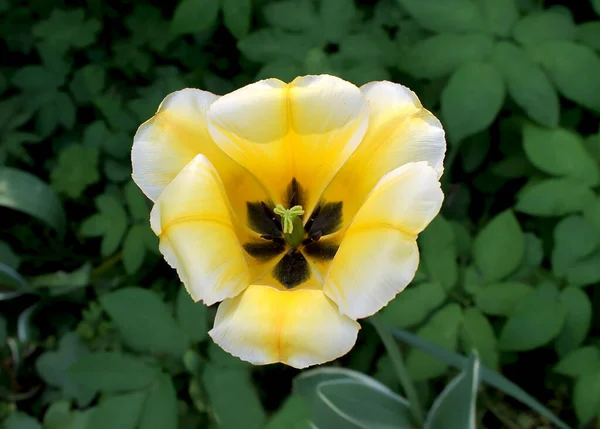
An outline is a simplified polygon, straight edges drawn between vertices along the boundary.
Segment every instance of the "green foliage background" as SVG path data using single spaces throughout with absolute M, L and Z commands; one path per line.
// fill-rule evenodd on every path
M 445 125 L 449 144 L 443 186 L 447 197 L 441 214 L 419 238 L 422 260 L 415 282 L 384 309 L 380 318 L 389 326 L 407 330 L 444 348 L 466 354 L 476 348 L 483 365 L 513 380 L 574 428 L 600 418 L 600 134 L 600 0 L 379 0 L 184 0 L 171 2 L 0 0 L 0 8 L 0 274 L 0 421 L 7 429 L 43 429 L 307 428 L 311 405 L 291 387 L 298 371 L 282 366 L 252 367 L 222 352 L 206 337 L 215 309 L 193 304 L 157 251 L 157 241 L 148 226 L 149 203 L 131 181 L 130 152 L 135 127 L 150 117 L 166 94 L 184 87 L 196 87 L 222 94 L 260 78 L 275 76 L 288 81 L 302 74 L 331 73 L 358 84 L 387 78 L 412 88 Z M 477 412 L 477 427 L 552 428 L 548 420 L 490 387 L 481 388 Z M 358 370 L 401 393 L 390 359 L 371 325 L 364 322 L 357 347 L 333 365 Z M 417 348 L 405 347 L 406 363 L 422 403 L 429 405 L 456 371 Z

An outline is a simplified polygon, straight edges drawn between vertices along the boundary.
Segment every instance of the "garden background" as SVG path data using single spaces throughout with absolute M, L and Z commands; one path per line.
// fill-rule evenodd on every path
M 224 353 L 207 336 L 215 310 L 192 302 L 157 250 L 157 240 L 148 226 L 150 204 L 131 180 L 130 150 L 136 127 L 151 116 L 167 93 L 189 86 L 223 94 L 261 78 L 276 77 L 289 81 L 298 75 L 330 73 L 359 85 L 374 80 L 391 80 L 409 86 L 443 122 L 449 143 L 442 184 L 446 197 L 441 214 L 419 238 L 421 265 L 413 283 L 381 312 L 380 320 L 397 340 L 421 406 L 429 408 L 436 395 L 467 365 L 459 358 L 476 350 L 482 366 L 473 427 L 448 414 L 439 428 L 597 428 L 600 411 L 600 87 L 600 1 L 508 0 L 183 0 L 177 2 L 0 0 L 0 426 L 9 429 L 77 429 L 308 428 L 310 419 L 318 428 L 395 427 L 393 407 L 377 394 L 403 393 L 394 362 L 371 323 L 363 321 L 358 343 L 348 355 L 326 366 L 367 374 L 380 390 L 363 390 L 352 382 L 344 392 L 318 389 L 317 383 L 305 380 L 324 375 L 277 365 L 256 368 Z M 363 422 L 344 420 L 344 412 L 358 413 Z M 473 392 L 461 392 L 462 400 L 475 404 Z

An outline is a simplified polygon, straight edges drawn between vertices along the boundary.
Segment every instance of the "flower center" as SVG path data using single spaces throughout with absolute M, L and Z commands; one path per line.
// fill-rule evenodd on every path
M 278 261 L 271 272 L 275 280 L 288 289 L 298 286 L 307 281 L 312 275 L 311 263 L 327 263 L 333 259 L 339 246 L 339 238 L 332 238 L 327 236 L 339 230 L 342 223 L 342 202 L 330 202 L 320 201 L 307 218 L 303 219 L 305 212 L 302 206 L 305 201 L 305 191 L 294 178 L 289 185 L 284 203 L 275 205 L 269 201 L 247 202 L 247 213 L 248 227 L 260 235 L 260 239 L 252 239 L 243 245 L 244 250 L 259 263 L 265 263 L 277 257 Z M 284 205 L 291 208 L 286 209 Z
M 285 239 L 292 248 L 297 248 L 302 243 L 304 235 L 304 229 L 301 215 L 305 214 L 302 206 L 297 205 L 289 209 L 284 209 L 283 204 L 277 204 L 273 211 L 273 212 L 281 217 L 281 223 Z

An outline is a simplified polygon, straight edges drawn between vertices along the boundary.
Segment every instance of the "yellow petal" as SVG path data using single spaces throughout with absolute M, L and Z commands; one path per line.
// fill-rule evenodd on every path
M 270 286 L 252 285 L 236 298 L 226 300 L 218 307 L 214 328 L 208 333 L 218 345 L 235 356 L 257 365 L 279 362 L 298 368 L 302 368 L 330 361 L 347 353 L 354 345 L 360 325 L 353 320 L 340 314 L 334 304 L 318 289 L 279 290 Z
M 327 184 L 351 155 L 360 142 L 367 127 L 368 115 L 368 106 L 360 90 L 352 84 L 332 76 L 322 75 L 301 77 L 288 84 L 276 79 L 263 80 L 240 89 L 224 96 L 212 104 L 208 112 L 209 132 L 221 149 L 255 176 L 267 190 L 275 203 L 286 203 L 288 187 L 294 177 L 307 194 L 301 203 L 308 213 L 313 208 Z
M 163 190 L 188 163 L 198 154 L 204 154 L 216 168 L 228 192 L 233 206 L 241 212 L 246 201 L 264 194 L 255 180 L 240 166 L 223 153 L 208 134 L 206 114 L 209 107 L 219 97 L 214 94 L 196 89 L 183 89 L 169 95 L 164 99 L 155 115 L 151 119 L 140 126 L 134 138 L 132 154 L 133 180 L 151 200 L 156 201 Z
M 365 84 L 361 89 L 370 105 L 369 127 L 363 141 L 329 186 L 325 192 L 324 199 L 328 201 L 344 201 L 344 222 L 349 222 L 373 187 L 383 175 L 409 162 L 426 161 L 435 169 L 439 178 L 443 172 L 443 161 L 446 149 L 445 136 L 441 124 L 430 112 L 423 108 L 416 95 L 406 87 L 390 82 L 382 81 Z
M 231 211 L 224 188 L 215 169 L 205 156 L 197 155 L 162 192 L 151 212 L 151 227 L 160 239 L 160 250 L 169 264 L 176 269 L 181 280 L 194 300 L 201 300 L 208 305 L 238 295 L 249 283 L 249 271 L 245 256 L 232 222 Z
M 343 313 L 354 319 L 366 317 L 376 313 L 408 285 L 414 276 L 419 260 L 419 255 L 416 240 L 417 236 L 438 213 L 443 200 L 443 196 L 437 176 L 437 172 L 424 161 L 405 165 L 385 175 L 374 188 L 352 221 L 332 262 L 325 282 L 324 291 L 338 306 Z

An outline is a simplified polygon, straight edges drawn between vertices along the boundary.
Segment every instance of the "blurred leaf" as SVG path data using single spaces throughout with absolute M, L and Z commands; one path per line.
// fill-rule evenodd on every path
M 140 269 L 143 263 L 146 251 L 146 238 L 148 225 L 137 225 L 132 226 L 124 237 L 122 252 L 123 254 L 123 261 L 125 269 L 128 274 L 134 274 Z
M 30 279 L 30 283 L 32 287 L 39 288 L 45 287 L 50 289 L 50 295 L 58 295 L 79 288 L 87 286 L 89 284 L 92 267 L 91 263 L 86 263 L 79 268 L 71 272 L 60 271 L 52 273 L 36 276 Z
M 314 26 L 318 19 L 316 13 L 314 6 L 311 2 L 300 0 L 284 0 L 282 1 L 269 3 L 264 6 L 262 10 L 266 20 L 272 27 L 277 27 L 284 30 L 299 31 L 306 30 Z
M 501 75 L 491 64 L 480 62 L 470 62 L 457 69 L 452 75 L 441 95 L 441 106 L 442 116 L 445 120 L 445 125 L 451 141 L 455 144 L 463 139 L 487 128 L 492 124 L 500 110 L 504 101 L 505 91 L 504 82 Z
M 558 335 L 564 325 L 566 312 L 559 299 L 556 287 L 552 285 L 542 284 L 531 293 L 524 296 L 515 306 L 501 332 L 499 339 L 499 346 L 501 350 L 512 351 L 522 351 L 531 350 L 546 344 Z
M 23 91 L 30 91 L 31 93 L 40 92 L 55 92 L 64 82 L 65 76 L 41 65 L 30 65 L 19 69 L 12 75 L 12 84 Z
M 213 411 L 220 428 L 227 429 L 247 428 L 248 429 L 265 427 L 266 416 L 248 372 L 242 368 L 223 368 L 208 364 L 204 371 L 203 378 Z
M 147 365 L 141 360 L 129 355 L 117 352 L 98 352 L 82 357 L 69 367 L 68 373 L 73 379 L 95 391 L 99 391 L 111 393 L 142 389 L 150 385 L 153 381 L 157 379 L 158 374 L 157 370 Z
M 600 370 L 600 350 L 595 346 L 585 346 L 571 351 L 559 361 L 553 369 L 554 372 L 573 377 L 577 377 L 584 376 L 590 373 L 597 372 Z
M 524 258 L 519 268 L 510 278 L 516 280 L 525 279 L 537 272 L 544 259 L 544 251 L 542 241 L 534 234 L 529 232 L 524 234 L 525 242 L 525 253 Z
M 176 315 L 179 325 L 184 333 L 189 337 L 192 342 L 199 342 L 208 338 L 208 321 L 207 308 L 202 302 L 194 302 L 183 285 L 179 289 L 176 305 Z
M 66 224 L 66 219 L 64 211 L 60 202 L 53 190 L 45 183 L 38 178 L 26 172 L 11 168 L 0 166 L 0 206 L 6 207 L 26 213 L 43 221 L 56 230 L 61 237 L 64 235 Z
M 545 172 L 553 175 L 571 177 L 591 186 L 597 185 L 600 181 L 600 169 L 597 164 L 586 150 L 583 141 L 578 134 L 562 129 L 548 129 L 526 124 L 523 134 L 523 147 L 528 158 L 536 167 Z
M 50 385 L 61 389 L 64 398 L 76 400 L 80 407 L 84 407 L 90 404 L 95 394 L 95 390 L 90 388 L 79 381 L 68 372 L 69 367 L 74 363 L 83 358 L 89 355 L 89 350 L 76 333 L 70 332 L 62 336 L 59 342 L 57 351 L 46 351 L 35 361 L 35 367 L 38 373 L 43 380 Z
M 593 254 L 572 264 L 567 271 L 566 279 L 568 283 L 574 286 L 585 286 L 600 282 L 600 251 L 598 251 Z
M 494 46 L 493 57 L 493 62 L 504 77 L 509 94 L 530 118 L 543 125 L 551 127 L 558 125 L 560 107 L 557 93 L 549 79 L 543 71 L 529 56 L 524 50 L 508 42 L 499 42 Z
M 320 2 L 319 19 L 319 32 L 322 38 L 329 42 L 338 42 L 349 32 L 353 19 L 357 12 L 354 0 L 328 0 Z
M 359 381 L 346 379 L 322 382 L 317 387 L 317 397 L 314 407 L 314 426 L 325 428 L 353 428 L 408 429 L 412 427 L 409 408 L 404 398 L 386 389 L 373 387 L 372 385 L 364 384 Z
M 434 32 L 459 32 L 480 31 L 484 29 L 484 20 L 479 8 L 475 3 L 469 0 L 446 0 L 442 2 L 434 1 L 408 0 L 397 0 L 402 7 L 423 27 Z
M 178 420 L 177 393 L 171 379 L 168 375 L 162 374 L 154 383 L 150 388 L 148 395 L 144 404 L 139 424 L 139 429 L 153 429 L 157 428 L 164 429 L 178 429 Z
M 382 319 L 386 324 L 396 327 L 403 328 L 415 325 L 423 321 L 428 315 L 445 301 L 447 293 L 443 286 L 437 282 L 427 282 L 408 286 L 402 293 L 397 295 L 382 311 Z
M 124 394 L 104 397 L 91 413 L 88 425 L 85 429 L 136 429 L 146 398 L 146 392 L 141 391 Z
M 584 209 L 583 216 L 587 222 L 595 226 L 597 230 L 600 230 L 600 198 L 596 197 L 588 203 Z
M 417 332 L 419 336 L 440 346 L 446 349 L 455 350 L 457 346 L 458 330 L 462 322 L 462 311 L 460 306 L 455 303 L 450 303 L 445 306 L 434 314 Z M 412 378 L 416 381 L 425 380 L 441 376 L 447 369 L 446 365 L 421 351 L 413 349 L 409 351 L 407 358 L 407 368 Z
M 134 131 L 138 125 L 131 112 L 124 107 L 121 102 L 116 96 L 109 93 L 103 93 L 93 99 L 95 105 L 100 111 L 111 128 L 115 131 Z
M 96 96 L 101 93 L 105 86 L 106 72 L 102 66 L 95 64 L 88 64 L 77 70 L 74 75 L 69 85 L 71 91 L 77 102 L 81 104 L 89 102 Z
M 535 45 L 546 41 L 569 40 L 573 40 L 575 36 L 576 28 L 572 19 L 569 15 L 550 10 L 537 12 L 524 16 L 516 25 L 513 30 L 513 38 L 523 45 Z
M 588 222 L 582 217 L 578 215 L 574 215 L 563 218 L 557 225 L 554 230 L 554 246 L 551 259 L 552 263 L 552 271 L 558 277 L 564 277 L 575 262 L 591 254 L 600 247 L 600 230 Z
M 127 214 L 120 202 L 111 195 L 105 194 L 98 196 L 95 200 L 95 204 L 98 210 L 97 213 L 85 219 L 81 225 L 81 234 L 85 236 L 92 237 L 102 236 L 101 253 L 102 256 L 107 256 L 115 252 L 118 248 L 122 238 L 127 229 Z
M 600 0 L 591 0 L 592 6 L 597 15 L 600 15 Z
M 457 253 L 454 234 L 452 226 L 446 219 L 441 216 L 437 216 L 419 236 L 419 245 L 421 252 L 422 262 L 430 278 L 444 286 L 446 290 L 452 289 L 455 285 L 458 279 Z
M 272 416 L 267 424 L 266 429 L 308 429 L 310 420 L 312 415 L 310 405 L 307 400 L 307 399 L 299 395 L 291 394 L 285 400 L 282 405 Z
M 220 8 L 220 2 L 217 0 L 180 0 L 176 6 L 171 25 L 171 31 L 175 34 L 194 34 L 208 29 L 216 22 L 218 13 Z
M 13 299 L 27 292 L 30 292 L 30 288 L 27 280 L 20 275 L 17 271 L 1 262 L 0 263 L 0 285 L 14 289 L 7 292 L 0 291 L 0 301 Z
M 482 381 L 498 389 L 539 413 L 561 429 L 572 429 L 567 425 L 558 418 L 549 410 L 534 398 L 528 394 L 518 386 L 497 372 L 481 366 L 480 371 L 480 377 Z M 438 346 L 434 343 L 409 332 L 403 330 L 391 328 L 391 331 L 394 336 L 412 347 L 414 347 L 460 370 L 464 369 L 468 362 L 467 358 Z
M 588 423 L 593 417 L 597 415 L 600 408 L 600 369 L 593 373 L 588 373 L 584 376 L 578 378 L 575 384 L 573 395 L 573 402 L 576 416 L 581 423 Z
M 562 216 L 583 210 L 586 206 L 592 202 L 594 198 L 594 193 L 584 184 L 571 178 L 550 178 L 523 187 L 517 196 L 516 210 L 534 216 Z
M 24 413 L 19 411 L 14 411 L 8 418 L 4 423 L 4 429 L 42 429 L 42 426 L 32 417 Z
M 6 319 L 0 315 L 0 347 L 3 347 L 5 344 L 8 336 Z
M 258 63 L 266 63 L 275 60 L 285 60 L 289 61 L 290 59 L 303 60 L 306 54 L 311 48 L 313 44 L 310 40 L 300 34 L 287 33 L 274 29 L 261 29 L 250 34 L 238 42 L 237 46 L 241 53 L 249 59 Z
M 93 43 L 101 27 L 100 23 L 94 19 L 86 20 L 84 16 L 84 10 L 80 8 L 67 11 L 55 9 L 47 20 L 38 22 L 33 28 L 33 34 L 40 39 L 52 49 L 59 53 L 61 53 L 71 47 L 76 48 L 83 48 Z
M 576 39 L 583 44 L 597 51 L 600 51 L 600 21 L 592 21 L 590 22 L 584 22 L 577 26 L 577 32 Z
M 481 360 L 488 368 L 496 370 L 498 367 L 498 355 L 496 335 L 489 321 L 477 308 L 472 307 L 466 309 L 463 314 L 463 319 L 462 326 L 466 343 L 467 345 L 466 350 L 470 352 L 473 349 L 477 350 L 479 356 L 481 356 Z
M 492 34 L 505 37 L 509 35 L 514 25 L 519 18 L 519 13 L 516 2 L 515 0 L 476 0 L 480 5 L 484 19 L 485 29 Z
M 509 316 L 515 308 L 515 305 L 525 296 L 533 291 L 533 287 L 524 283 L 514 282 L 506 282 L 487 285 L 479 289 L 475 295 L 475 303 L 479 309 L 488 314 L 498 316 Z
M 510 209 L 499 214 L 495 217 L 479 232 L 474 241 L 474 255 L 475 262 L 485 278 L 489 281 L 496 281 L 506 277 L 516 269 L 522 261 L 525 249 L 524 236 L 518 221 Z
M 125 185 L 124 190 L 129 211 L 135 221 L 148 222 L 150 210 L 149 211 L 148 200 L 144 195 L 136 184 L 132 180 Z
M 427 416 L 424 427 L 426 429 L 476 429 L 476 408 L 477 392 L 479 385 L 479 361 L 476 354 L 472 354 L 470 357 L 465 369 L 450 382 L 438 396 L 434 402 Z
M 49 407 L 44 416 L 44 429 L 86 429 L 88 426 L 88 421 L 91 414 L 90 409 L 83 412 L 77 411 L 72 411 L 70 408 L 70 403 L 67 401 L 58 401 L 60 402 L 55 402 Z
M 126 342 L 135 350 L 152 353 L 164 353 L 178 357 L 184 354 L 188 345 L 186 339 L 166 305 L 155 292 L 135 287 L 126 287 L 104 295 L 99 298 L 101 305 L 118 327 Z
M 600 59 L 597 54 L 587 47 L 579 44 L 567 41 L 550 41 L 535 46 L 531 48 L 535 59 L 545 68 L 559 91 L 564 97 L 590 109 L 600 112 Z
M 235 37 L 238 40 L 247 35 L 251 24 L 252 14 L 252 4 L 251 0 L 222 0 L 222 7 L 224 20 L 224 24 Z
M 0 263 L 1 263 L 15 270 L 19 268 L 21 261 L 20 257 L 14 252 L 9 243 L 4 241 L 0 240 Z
M 88 186 L 98 182 L 101 179 L 98 171 L 98 150 L 78 144 L 71 144 L 59 153 L 57 159 L 57 163 L 52 170 L 50 177 L 52 187 L 61 192 L 74 199 L 80 197 Z

